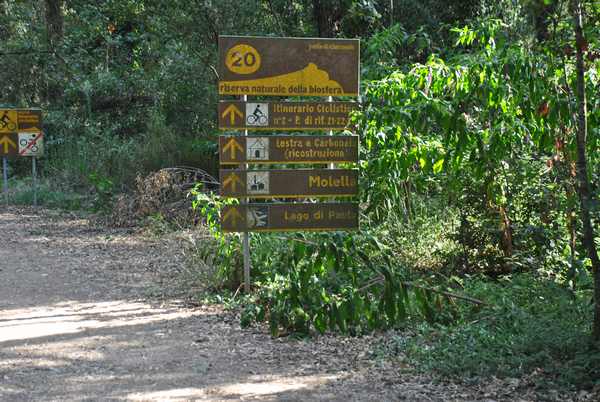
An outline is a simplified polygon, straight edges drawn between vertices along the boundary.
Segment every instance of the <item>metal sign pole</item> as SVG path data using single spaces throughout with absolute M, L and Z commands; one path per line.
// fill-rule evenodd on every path
M 250 274 L 251 268 L 250 251 L 249 232 L 243 232 L 243 251 L 244 273 L 244 290 L 246 294 L 249 294 L 251 289 L 250 286 Z M 246 94 L 242 96 L 244 102 L 247 102 L 248 97 Z M 248 170 L 249 164 L 245 163 L 243 167 L 244 170 Z M 244 130 L 244 136 L 248 136 L 248 130 Z M 244 198 L 244 202 L 247 203 L 249 202 L 249 198 Z
M 8 164 L 7 159 L 8 158 L 4 157 L 2 158 L 3 162 L 3 194 L 4 192 L 6 206 L 8 207 Z
M 36 158 L 34 155 L 32 158 L 32 177 L 33 197 L 33 206 L 37 208 L 37 174 L 36 170 L 37 170 L 36 162 Z
M 330 96 L 327 98 L 327 102 L 331 103 L 333 102 L 333 98 L 334 97 Z M 335 169 L 335 165 L 334 163 L 330 163 L 329 165 L 329 169 Z M 329 130 L 329 135 L 332 136 L 334 135 L 333 130 Z

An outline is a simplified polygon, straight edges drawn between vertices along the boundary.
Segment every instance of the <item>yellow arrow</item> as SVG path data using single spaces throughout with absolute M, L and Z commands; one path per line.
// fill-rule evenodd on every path
M 243 217 L 239 212 L 237 207 L 231 207 L 225 214 L 223 218 L 223 222 L 225 222 L 231 219 L 232 220 L 232 224 L 234 227 L 238 225 L 237 224 L 238 219 L 243 221 Z
M 244 116 L 240 110 L 234 104 L 229 105 L 222 114 L 222 118 L 226 118 L 228 114 L 230 119 L 230 124 L 233 125 L 235 124 L 236 116 L 236 115 L 243 119 L 245 117 Z
M 223 149 L 223 153 L 225 153 L 229 150 L 231 154 L 231 155 L 230 159 L 235 160 L 236 160 L 236 149 L 240 151 L 240 153 L 244 151 L 244 150 L 237 141 L 233 138 L 231 138 L 224 147 Z
M 9 145 L 13 147 L 13 148 L 17 148 L 17 145 L 11 140 L 9 136 L 3 136 L 2 140 L 1 138 L 0 141 L 0 145 L 2 145 L 4 149 L 4 154 L 8 154 L 9 150 Z
M 222 186 L 226 188 L 229 185 L 231 185 L 231 189 L 233 193 L 235 193 L 237 184 L 238 183 L 243 186 L 243 182 L 242 182 L 237 174 L 232 172 L 227 177 L 224 181 Z

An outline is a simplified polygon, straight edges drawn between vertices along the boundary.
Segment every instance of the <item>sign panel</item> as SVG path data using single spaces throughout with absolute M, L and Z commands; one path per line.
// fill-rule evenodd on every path
M 0 133 L 0 156 L 4 157 L 5 156 L 17 156 L 19 148 L 18 149 L 19 139 L 17 133 Z
M 20 156 L 28 156 L 37 157 L 43 155 L 43 132 L 36 133 L 32 133 L 22 132 L 18 133 L 19 147 L 18 152 Z
M 219 146 L 220 164 L 225 165 L 235 165 L 243 163 L 282 164 L 313 163 L 358 163 L 358 136 L 312 136 L 308 135 L 286 136 L 277 136 L 219 136 Z
M 19 132 L 41 132 L 41 109 L 0 109 L 0 133 Z
M 21 132 L 19 133 L 0 133 L 0 156 L 6 156 L 10 157 L 19 156 L 26 156 L 37 157 L 43 155 L 43 133 L 41 132 L 33 133 L 35 132 Z
M 289 38 L 219 36 L 219 95 L 294 96 L 357 96 L 359 92 L 359 71 L 360 41 L 353 39 Z
M 330 203 L 308 204 L 301 203 L 291 204 L 245 204 L 233 206 L 226 206 L 222 211 L 221 224 L 223 232 L 259 232 L 282 231 L 310 231 L 353 230 L 358 229 L 358 203 Z
M 358 108 L 358 104 L 354 102 L 261 102 L 221 101 L 219 105 L 219 129 L 224 130 L 238 129 L 247 130 L 343 130 L 347 128 L 349 121 L 349 114 Z
M 253 198 L 288 198 L 313 197 L 354 196 L 358 194 L 358 171 L 349 169 L 299 169 L 295 170 L 220 170 L 221 195 L 225 197 L 242 198 L 246 197 Z

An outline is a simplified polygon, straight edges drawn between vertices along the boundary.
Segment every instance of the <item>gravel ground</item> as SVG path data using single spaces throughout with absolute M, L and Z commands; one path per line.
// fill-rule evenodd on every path
M 386 334 L 360 338 L 326 336 L 311 340 L 273 339 L 262 328 L 240 329 L 238 317 L 219 306 L 190 307 L 173 297 L 155 297 L 156 289 L 163 285 L 166 272 L 179 273 L 185 261 L 180 241 L 172 237 L 158 239 L 130 231 L 105 228 L 70 214 L 40 209 L 7 208 L 0 211 L 0 401 L 186 400 L 213 401 L 251 400 L 256 401 L 473 401 L 595 400 L 590 394 L 558 395 L 540 395 L 516 382 L 495 380 L 469 387 L 462 385 L 435 382 L 413 373 L 401 360 L 385 361 L 372 357 L 371 348 Z

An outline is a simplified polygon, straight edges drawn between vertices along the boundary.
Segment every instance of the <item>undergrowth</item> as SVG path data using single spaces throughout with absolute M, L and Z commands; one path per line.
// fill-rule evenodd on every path
M 326 332 L 337 332 L 357 336 L 376 330 L 391 330 L 382 353 L 387 360 L 399 354 L 408 359 L 415 368 L 443 377 L 468 381 L 491 377 L 517 377 L 541 386 L 552 384 L 564 388 L 588 388 L 600 385 L 600 351 L 588 343 L 592 316 L 590 277 L 577 283 L 577 291 L 560 281 L 562 269 L 542 266 L 528 272 L 518 269 L 504 276 L 491 277 L 484 271 L 474 274 L 465 273 L 462 266 L 454 265 L 457 254 L 463 252 L 454 235 L 459 229 L 457 211 L 435 205 L 408 220 L 391 214 L 384 221 L 370 222 L 362 216 L 363 229 L 356 233 L 251 234 L 253 293 L 234 306 L 242 311 L 240 323 L 244 326 L 267 321 L 274 336 L 287 335 L 313 336 Z M 195 253 L 195 266 L 202 271 L 215 294 L 232 294 L 241 284 L 241 243 L 239 234 L 225 235 L 218 230 L 219 212 L 224 200 L 203 194 L 195 200 L 214 236 Z
M 589 336 L 592 317 L 591 291 L 583 290 L 574 293 L 559 284 L 527 274 L 522 274 L 495 282 L 485 278 L 473 279 L 465 282 L 465 292 L 486 302 L 484 306 L 463 306 L 455 321 L 442 325 L 419 322 L 415 324 L 413 336 L 396 336 L 396 350 L 406 354 L 413 364 L 425 371 L 437 373 L 445 377 L 464 379 L 492 376 L 524 378 L 532 375 L 532 381 L 540 385 L 551 383 L 566 387 L 587 388 L 600 385 L 600 349 L 591 344 Z
M 55 208 L 74 211 L 81 210 L 89 208 L 90 199 L 84 194 L 78 193 L 69 188 L 58 186 L 52 181 L 45 179 L 37 179 L 36 190 L 37 205 L 49 208 Z M 8 189 L 8 203 L 13 205 L 32 206 L 34 202 L 34 196 L 33 183 L 31 178 L 21 178 L 17 179 L 10 179 Z M 2 195 L 2 202 L 4 202 L 4 195 Z

